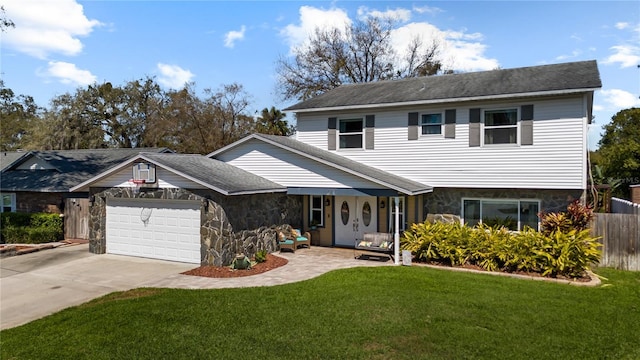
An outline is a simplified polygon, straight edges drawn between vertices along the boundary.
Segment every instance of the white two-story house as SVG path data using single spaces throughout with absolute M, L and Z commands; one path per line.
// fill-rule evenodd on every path
M 578 62 L 347 85 L 343 85 L 324 94 L 284 109 L 296 113 L 297 131 L 295 138 L 261 135 L 252 135 L 213 153 L 209 157 L 222 161 L 286 187 L 288 194 L 304 196 L 304 228 L 317 227 L 314 243 L 322 245 L 350 246 L 365 232 L 393 232 L 396 206 L 391 206 L 394 198 L 399 197 L 399 231 L 411 223 L 424 221 L 428 214 L 453 214 L 469 225 L 480 223 L 503 224 L 516 231 L 526 226 L 538 228 L 538 212 L 564 210 L 570 202 L 583 196 L 587 185 L 587 128 L 591 121 L 594 91 L 602 87 L 596 61 Z

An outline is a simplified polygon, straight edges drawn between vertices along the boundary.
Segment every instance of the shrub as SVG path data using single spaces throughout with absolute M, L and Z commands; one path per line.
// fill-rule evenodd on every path
M 418 260 L 447 264 L 452 266 L 463 265 L 475 265 L 489 271 L 500 270 L 510 272 L 534 272 L 542 275 L 555 277 L 559 276 L 578 277 L 593 263 L 597 263 L 601 255 L 597 239 L 590 236 L 589 230 L 554 231 L 548 234 L 528 228 L 520 232 L 511 232 L 503 227 L 496 228 L 482 225 L 472 228 L 457 223 L 451 224 L 426 222 L 419 224 L 413 224 L 404 234 L 401 240 L 402 249 L 411 251 Z
M 255 259 L 256 263 L 261 263 L 266 261 L 267 251 L 265 250 L 260 250 L 255 253 Z
M 594 216 L 592 207 L 582 204 L 578 199 L 569 204 L 566 212 L 550 213 L 545 213 L 541 212 L 539 216 L 541 220 L 541 231 L 548 235 L 555 231 L 568 232 L 572 230 L 582 231 L 588 228 L 590 223 Z
M 55 241 L 63 239 L 63 220 L 58 214 L 38 213 L 2 213 L 0 219 L 2 226 L 1 234 L 3 242 L 8 243 L 31 243 L 35 244 Z

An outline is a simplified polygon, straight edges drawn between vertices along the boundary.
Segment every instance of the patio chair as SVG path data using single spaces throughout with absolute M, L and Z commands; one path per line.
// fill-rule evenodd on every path
M 311 245 L 311 236 L 309 232 L 304 232 L 306 233 L 302 234 L 300 229 L 293 229 L 293 230 L 295 237 L 296 248 L 305 244 L 309 249 Z
M 278 234 L 278 244 L 280 248 L 280 253 L 284 249 L 288 249 L 292 251 L 293 252 L 295 252 L 296 248 L 296 243 L 295 239 L 294 239 L 289 236 L 288 238 L 284 233 L 280 231 Z

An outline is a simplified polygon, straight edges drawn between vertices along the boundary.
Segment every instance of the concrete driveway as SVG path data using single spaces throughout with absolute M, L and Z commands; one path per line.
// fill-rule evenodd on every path
M 157 282 L 169 276 L 197 267 L 199 265 L 105 254 L 97 255 L 89 253 L 87 244 L 78 244 L 17 256 L 0 259 L 0 329 L 15 327 L 56 312 L 68 307 L 77 305 L 112 292 L 126 290 Z

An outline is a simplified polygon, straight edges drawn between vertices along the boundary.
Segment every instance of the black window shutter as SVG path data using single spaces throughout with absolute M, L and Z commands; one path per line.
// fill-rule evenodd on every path
M 480 120 L 481 108 L 473 108 L 469 110 L 469 147 L 476 147 L 480 146 L 481 141 L 481 134 L 480 129 L 481 127 Z
M 445 110 L 445 115 L 444 136 L 446 138 L 455 138 L 455 131 L 456 115 L 456 111 L 455 109 Z
M 416 140 L 418 139 L 419 127 L 418 125 L 419 113 L 415 112 L 411 112 L 413 113 L 408 113 L 408 140 Z
M 336 138 L 337 118 L 335 117 L 330 117 L 332 118 L 328 118 L 328 150 L 336 150 Z
M 533 129 L 534 109 L 534 105 L 522 105 L 521 108 L 521 138 L 520 145 L 533 145 Z
M 365 120 L 365 149 L 369 150 L 373 150 L 374 148 L 374 139 L 375 119 L 375 115 L 366 115 Z

